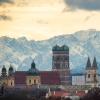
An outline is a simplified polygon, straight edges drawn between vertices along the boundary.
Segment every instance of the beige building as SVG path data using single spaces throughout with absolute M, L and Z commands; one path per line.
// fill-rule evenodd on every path
M 23 86 L 28 87 L 26 86 L 40 85 L 41 83 L 40 74 L 39 76 L 39 71 L 36 69 L 34 61 L 33 61 L 31 65 L 31 69 L 30 67 L 29 71 L 24 72 L 26 71 L 18 71 L 14 72 L 13 68 L 11 65 L 8 71 L 8 76 L 7 73 L 5 66 L 3 66 L 1 75 L 0 80 L 0 84 L 3 85 L 7 86 L 8 87 L 12 88 L 16 86 Z
M 14 87 L 15 85 L 15 78 L 13 77 L 8 77 L 7 80 L 7 86 L 10 87 Z
M 7 76 L 7 71 L 5 67 L 6 66 L 3 66 L 1 75 L 0 80 L 0 85 L 4 85 L 8 87 L 14 87 L 14 83 L 15 85 L 14 80 L 14 72 L 12 67 L 11 65 L 8 71 L 8 75 Z
M 36 85 L 40 85 L 41 81 L 40 83 L 40 77 L 38 76 L 26 76 L 26 82 L 27 86 Z
M 36 85 L 40 85 L 41 83 L 39 72 L 36 68 L 35 65 L 34 61 L 31 65 L 31 70 L 30 68 L 26 77 L 26 82 L 27 86 Z

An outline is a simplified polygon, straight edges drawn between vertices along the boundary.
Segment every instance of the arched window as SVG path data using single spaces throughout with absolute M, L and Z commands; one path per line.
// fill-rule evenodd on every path
M 12 85 L 12 80 L 11 82 L 11 87 Z
M 36 84 L 36 79 L 34 79 L 34 84 Z
M 94 74 L 94 78 L 96 78 L 96 74 Z
M 88 74 L 88 78 L 90 78 L 90 74 Z
M 31 80 L 29 80 L 29 84 L 31 84 Z

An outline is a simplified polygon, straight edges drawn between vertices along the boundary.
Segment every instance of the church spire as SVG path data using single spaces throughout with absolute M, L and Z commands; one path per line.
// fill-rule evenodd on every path
M 90 69 L 91 68 L 91 64 L 89 56 L 88 58 L 86 68 L 86 69 Z
M 92 67 L 93 69 L 97 69 L 98 68 L 97 65 L 96 57 L 95 56 L 93 62 Z

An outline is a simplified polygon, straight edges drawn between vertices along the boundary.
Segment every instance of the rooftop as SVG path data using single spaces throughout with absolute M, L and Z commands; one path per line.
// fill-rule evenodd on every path
M 52 50 L 55 51 L 69 51 L 69 47 L 65 45 L 61 46 L 55 45 L 57 46 L 54 46 Z

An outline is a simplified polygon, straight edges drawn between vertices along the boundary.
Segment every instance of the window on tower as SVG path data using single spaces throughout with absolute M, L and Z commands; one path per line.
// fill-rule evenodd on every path
M 57 57 L 57 61 L 61 60 L 60 59 L 60 57 Z
M 68 60 L 68 56 L 67 58 L 66 56 L 64 60 Z
M 94 78 L 96 78 L 96 74 L 94 74 Z
M 11 82 L 11 87 L 12 85 L 12 80 Z
M 88 78 L 90 78 L 90 74 L 88 74 Z
M 67 69 L 69 67 L 67 63 L 66 66 Z

